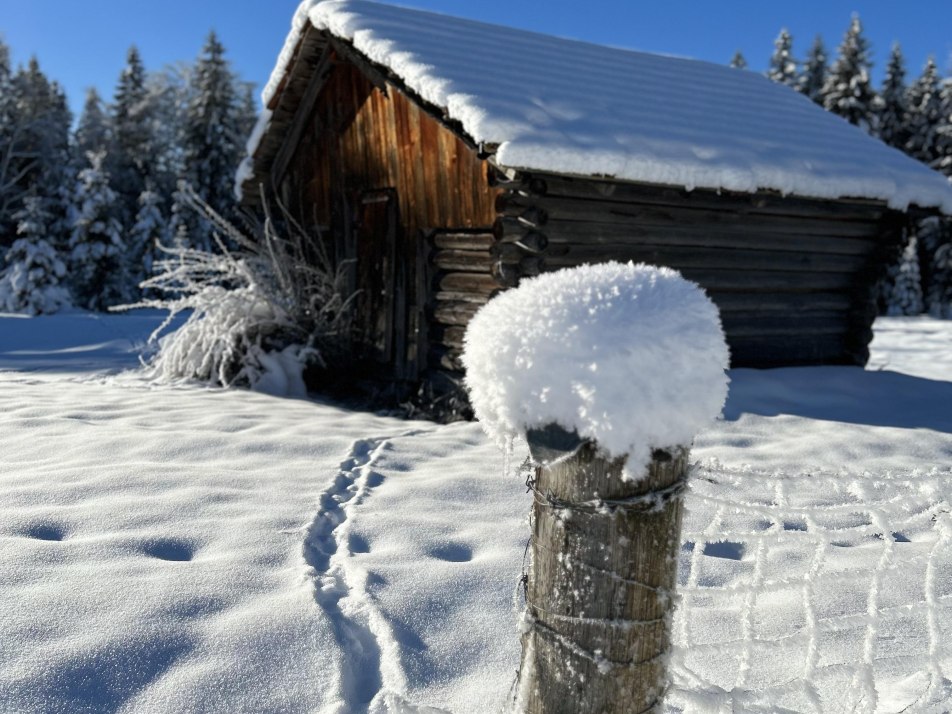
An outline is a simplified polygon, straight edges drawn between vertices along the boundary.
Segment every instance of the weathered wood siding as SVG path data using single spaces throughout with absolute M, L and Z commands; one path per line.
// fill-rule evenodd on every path
M 891 253 L 897 248 L 905 216 L 871 203 L 814 201 L 763 194 L 741 196 L 553 176 L 525 175 L 505 186 L 497 200 L 498 216 L 493 227 L 496 238 L 539 260 L 543 271 L 610 259 L 639 261 L 672 267 L 705 288 L 720 310 L 734 365 L 761 367 L 802 364 L 866 364 L 875 308 L 873 291 Z
M 499 290 L 517 284 L 521 277 L 588 262 L 634 260 L 673 267 L 705 288 L 719 306 L 735 366 L 866 363 L 874 313 L 873 287 L 898 244 L 905 217 L 876 203 L 807 200 L 768 194 L 746 195 L 672 189 L 593 179 L 522 173 L 515 179 L 501 179 L 488 162 L 434 111 L 349 46 L 310 30 L 299 45 L 301 72 L 295 70 L 272 108 L 280 130 L 271 131 L 256 165 L 256 181 L 264 175 L 306 227 L 319 226 L 337 261 L 353 261 L 350 286 L 365 293 L 357 301 L 356 323 L 363 353 L 392 376 L 414 379 L 427 367 L 458 372 L 464 328 L 477 309 Z
M 415 238 L 417 232 L 445 228 L 490 227 L 494 218 L 494 191 L 489 187 L 487 176 L 488 168 L 471 147 L 392 84 L 376 86 L 357 68 L 345 60 L 336 59 L 334 67 L 314 105 L 288 171 L 288 179 L 301 199 L 316 210 L 318 219 L 330 223 L 335 215 L 335 201 L 344 194 L 391 187 L 397 191 L 400 217 L 407 235 Z
M 433 351 L 426 326 L 472 296 L 482 296 L 483 302 L 496 287 L 488 260 L 470 260 L 469 253 L 479 253 L 495 219 L 495 190 L 488 179 L 489 167 L 471 146 L 392 83 L 379 77 L 368 77 L 366 67 L 356 67 L 337 45 L 326 48 L 329 70 L 306 116 L 294 120 L 303 123 L 303 130 L 288 133 L 298 141 L 291 151 L 281 151 L 289 156 L 286 175 L 279 177 L 282 195 L 307 225 L 321 225 L 338 260 L 356 260 L 353 287 L 366 292 L 384 292 L 384 296 L 357 297 L 357 332 L 374 361 L 393 365 L 396 376 L 412 379 L 429 365 L 447 364 L 440 328 L 433 331 Z M 366 250 L 366 204 L 376 200 L 386 190 L 396 203 L 396 229 L 391 257 L 380 258 L 378 248 Z M 457 235 L 458 260 L 445 260 L 432 240 L 438 233 Z M 457 286 L 444 291 L 442 284 Z

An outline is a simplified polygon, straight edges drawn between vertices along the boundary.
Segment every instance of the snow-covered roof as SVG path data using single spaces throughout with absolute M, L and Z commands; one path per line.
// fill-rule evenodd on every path
M 494 153 L 493 161 L 502 167 L 586 176 L 595 175 L 644 183 L 747 192 L 770 190 L 806 197 L 872 199 L 901 210 L 912 204 L 952 212 L 952 189 L 944 177 L 820 108 L 804 96 L 755 73 L 701 61 L 608 47 L 363 0 L 305 0 L 297 10 L 289 37 L 262 96 L 267 107 L 289 69 L 298 40 L 308 23 L 352 44 L 357 51 L 396 75 L 411 92 L 440 109 L 474 141 Z M 268 128 L 269 117 L 266 111 L 248 144 L 251 157 Z M 250 161 L 239 172 L 239 184 L 250 176 Z

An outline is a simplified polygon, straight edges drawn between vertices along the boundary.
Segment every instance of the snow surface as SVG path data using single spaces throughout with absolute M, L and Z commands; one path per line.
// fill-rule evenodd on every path
M 493 712 L 503 708 L 519 658 L 517 589 L 526 539 L 529 500 L 519 475 L 504 472 L 502 454 L 475 423 L 440 426 L 349 411 L 328 403 L 192 386 L 157 386 L 136 373 L 137 350 L 162 318 L 156 312 L 101 316 L 78 312 L 40 317 L 0 316 L 0 712 Z M 949 497 L 952 487 L 952 323 L 922 318 L 877 320 L 871 370 L 845 367 L 734 371 L 724 419 L 703 430 L 692 453 L 699 462 L 686 502 L 669 712 L 948 712 L 952 706 L 952 558 Z
M 717 309 L 701 288 L 672 269 L 641 264 L 611 262 L 556 271 L 522 281 L 518 288 L 501 293 L 478 311 L 466 330 L 462 360 L 466 370 L 466 383 L 477 418 L 490 438 L 503 448 L 515 438 L 525 438 L 526 431 L 554 423 L 595 441 L 612 456 L 628 455 L 626 475 L 640 476 L 649 462 L 652 449 L 691 444 L 696 434 L 720 414 L 727 395 L 729 355 Z
M 294 16 L 290 32 L 261 98 L 266 107 L 281 83 L 306 22 L 350 42 L 368 58 L 392 71 L 416 94 L 441 109 L 476 142 L 497 147 L 494 161 L 504 167 L 583 175 L 599 175 L 646 183 L 747 192 L 765 189 L 814 198 L 864 198 L 884 201 L 900 211 L 912 204 L 952 212 L 952 189 L 944 177 L 820 108 L 803 95 L 754 73 L 695 60 L 617 49 L 362 0 L 303 1 Z M 270 122 L 263 115 L 248 146 L 251 156 Z

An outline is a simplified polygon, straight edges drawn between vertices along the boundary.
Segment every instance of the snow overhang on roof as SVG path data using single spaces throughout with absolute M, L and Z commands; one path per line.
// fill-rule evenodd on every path
M 289 35 L 261 99 L 267 108 L 296 64 L 295 51 L 309 25 L 352 44 L 357 51 L 398 78 L 408 90 L 443 112 L 474 144 L 495 147 L 494 162 L 501 167 L 570 175 L 607 177 L 641 183 L 752 193 L 761 190 L 821 199 L 868 199 L 902 211 L 913 205 L 952 214 L 952 188 L 946 178 L 819 107 L 799 93 L 755 73 L 706 62 L 618 49 L 362 0 L 305 0 L 296 11 Z M 248 156 L 237 173 L 237 190 L 255 176 L 254 155 L 270 127 L 271 111 L 265 109 L 248 143 Z

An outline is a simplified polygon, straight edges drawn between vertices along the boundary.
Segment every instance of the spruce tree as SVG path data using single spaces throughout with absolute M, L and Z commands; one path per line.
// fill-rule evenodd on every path
M 745 69 L 748 67 L 748 63 L 743 55 L 740 50 L 737 50 L 731 60 L 729 64 L 730 67 L 736 69 Z
M 896 263 L 891 266 L 883 283 L 881 293 L 881 311 L 890 316 L 919 315 L 924 308 L 918 252 L 918 243 L 915 235 L 910 235 Z
M 823 104 L 824 108 L 843 117 L 851 123 L 869 132 L 874 130 L 874 120 L 877 98 L 870 79 L 871 63 L 869 57 L 870 52 L 868 43 L 862 33 L 862 28 L 858 15 L 854 15 L 850 25 L 838 50 L 838 56 L 830 70 L 822 90 Z
M 165 243 L 168 227 L 160 207 L 163 200 L 150 184 L 139 196 L 139 209 L 134 223 L 128 234 L 128 271 L 131 281 L 131 292 L 137 296 L 139 283 L 151 276 L 158 251 L 158 246 Z
M 21 195 L 31 194 L 42 196 L 46 203 L 45 210 L 49 213 L 48 236 L 58 248 L 68 240 L 69 226 L 70 186 L 74 176 L 70 142 L 70 128 L 72 120 L 63 89 L 55 82 L 50 82 L 40 68 L 36 59 L 32 57 L 26 68 L 21 68 L 13 78 L 19 122 L 18 152 L 21 158 L 18 172 Z
M 932 316 L 947 319 L 952 319 L 952 241 L 947 240 L 934 253 L 932 266 L 933 274 L 926 300 L 929 312 Z
M 922 290 L 927 310 L 932 313 L 936 313 L 936 302 L 945 291 L 944 285 L 948 285 L 952 277 L 943 265 L 939 265 L 938 257 L 942 246 L 952 243 L 952 226 L 949 221 L 938 216 L 931 216 L 919 221 L 917 228 L 919 266 L 921 277 Z
M 239 137 L 244 138 L 250 136 L 257 122 L 257 105 L 254 94 L 254 83 L 238 81 L 237 84 L 239 97 L 237 107 Z M 245 143 L 240 143 L 243 152 Z
M 108 149 L 111 143 L 111 131 L 110 120 L 104 108 L 102 100 L 96 89 L 91 87 L 87 90 L 84 104 L 74 136 L 74 143 L 77 155 L 81 157 L 85 165 L 87 154 L 100 152 Z
M 224 56 L 224 48 L 213 31 L 208 37 L 191 79 L 190 98 L 185 114 L 183 130 L 184 177 L 203 200 L 221 215 L 229 219 L 234 217 L 237 207 L 233 189 L 235 172 L 241 157 L 242 135 L 241 129 L 243 125 L 236 93 L 236 81 Z M 211 225 L 203 218 L 191 212 L 188 218 L 190 240 L 193 247 L 208 250 L 212 249 Z
M 879 138 L 887 144 L 896 148 L 903 149 L 908 139 L 907 129 L 908 121 L 908 112 L 906 102 L 905 69 L 904 60 L 899 43 L 893 43 L 882 87 L 877 127 Z
M 0 252 L 15 240 L 16 224 L 14 217 L 16 207 L 23 195 L 20 172 L 24 169 L 23 163 L 26 159 L 21 155 L 22 135 L 22 124 L 10 62 L 10 50 L 0 37 Z
M 823 105 L 823 91 L 826 81 L 828 59 L 824 43 L 821 36 L 817 35 L 809 51 L 796 89 L 818 104 Z
M 792 37 L 784 27 L 774 42 L 775 50 L 769 61 L 767 73 L 768 78 L 778 83 L 793 87 L 797 84 L 797 67 L 792 55 Z
M 137 210 L 138 197 L 144 189 L 149 170 L 154 158 L 148 154 L 150 126 L 147 111 L 146 73 L 137 49 L 133 46 L 127 51 L 127 63 L 119 78 L 113 104 L 114 150 L 114 159 L 107 165 L 112 173 L 112 185 L 120 200 L 121 216 L 124 225 L 131 225 Z
M 939 96 L 939 116 L 935 128 L 935 137 L 933 151 L 933 158 L 929 165 L 947 176 L 952 176 L 952 83 L 947 78 L 941 85 Z
M 941 118 L 940 80 L 934 59 L 930 57 L 927 61 L 922 73 L 909 89 L 907 96 L 908 125 L 907 127 L 908 137 L 905 143 L 905 151 L 911 156 L 929 165 L 937 158 L 936 149 L 936 131 Z
M 16 213 L 18 238 L 4 257 L 6 266 L 0 275 L 0 310 L 34 315 L 55 312 L 70 303 L 69 292 L 62 283 L 66 270 L 64 263 L 56 249 L 47 238 L 49 224 L 51 217 L 45 208 L 46 200 L 35 195 L 30 195 L 24 199 L 22 208 Z
M 121 236 L 121 225 L 113 213 L 116 197 L 110 186 L 109 176 L 103 165 L 104 152 L 89 155 L 89 167 L 80 172 L 75 201 L 77 212 L 70 241 L 69 261 L 74 295 L 79 305 L 92 310 L 101 310 L 127 300 L 129 296 L 126 287 L 128 283 L 123 256 L 127 252 Z

